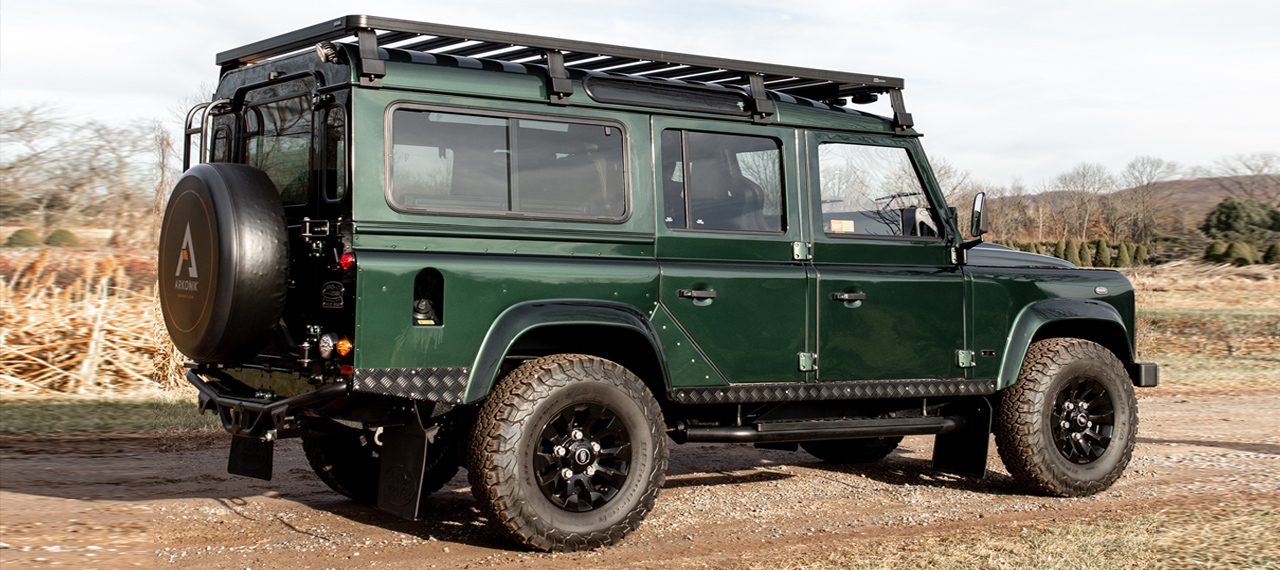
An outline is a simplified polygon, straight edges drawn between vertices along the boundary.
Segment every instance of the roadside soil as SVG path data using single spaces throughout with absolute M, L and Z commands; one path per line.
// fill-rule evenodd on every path
M 489 528 L 475 507 L 463 472 L 429 500 L 430 520 L 410 523 L 333 493 L 313 475 L 296 439 L 278 444 L 272 482 L 230 476 L 226 472 L 228 435 L 209 432 L 0 435 L 0 563 L 5 569 L 53 567 L 98 568 L 174 567 L 242 570 L 248 568 L 728 568 L 772 566 L 771 561 L 819 558 L 855 542 L 924 534 L 995 532 L 1012 527 L 1069 524 L 1205 505 L 1280 505 L 1280 390 L 1177 395 L 1164 388 L 1139 400 L 1141 422 L 1135 455 L 1124 476 L 1111 490 L 1089 498 L 1063 499 L 1026 495 L 1006 474 L 992 444 L 987 478 L 976 480 L 935 473 L 930 468 L 932 437 L 907 438 L 889 458 L 868 466 L 830 466 L 803 453 L 756 449 L 750 446 L 672 445 L 668 481 L 643 526 L 619 545 L 593 552 L 555 555 L 520 551 Z

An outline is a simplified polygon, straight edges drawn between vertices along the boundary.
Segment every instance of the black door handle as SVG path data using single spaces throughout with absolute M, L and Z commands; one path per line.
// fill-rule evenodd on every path
M 841 293 L 837 292 L 832 294 L 831 292 L 830 299 L 834 301 L 847 302 L 866 300 L 866 293 Z
M 679 298 L 687 298 L 697 300 L 708 299 L 712 299 L 716 298 L 716 291 L 710 291 L 686 289 L 680 289 L 676 291 Z

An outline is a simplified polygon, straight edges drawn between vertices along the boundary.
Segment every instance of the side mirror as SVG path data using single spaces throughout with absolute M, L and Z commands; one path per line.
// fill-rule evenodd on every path
M 988 220 L 984 206 L 985 204 L 985 192 L 979 192 L 974 198 L 972 212 L 971 228 L 970 233 L 975 238 L 979 238 L 988 231 Z

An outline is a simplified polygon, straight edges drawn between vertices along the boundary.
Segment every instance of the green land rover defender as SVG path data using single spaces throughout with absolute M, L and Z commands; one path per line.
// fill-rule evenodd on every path
M 191 360 L 186 377 L 232 435 L 229 472 L 270 480 L 275 440 L 299 436 L 315 474 L 335 491 L 407 518 L 431 517 L 429 496 L 465 466 L 473 493 L 489 521 L 514 541 L 539 550 L 570 551 L 613 544 L 639 526 L 664 483 L 669 441 L 744 443 L 775 449 L 803 449 L 827 463 L 863 463 L 885 458 L 906 435 L 935 435 L 933 467 L 949 473 L 983 477 L 992 432 L 1006 469 L 1031 492 L 1061 496 L 1097 494 L 1118 479 L 1131 457 L 1138 420 L 1133 386 L 1156 386 L 1156 365 L 1134 361 L 1134 289 L 1123 275 L 962 239 L 957 211 L 946 204 L 903 103 L 900 78 L 750 62 L 367 16 L 347 16 L 218 54 L 222 77 L 211 100 L 187 115 L 184 172 L 167 203 L 159 255 L 163 317 L 175 345 Z M 986 231 L 981 195 L 967 224 L 975 237 Z M 891 118 L 856 110 L 887 95 Z

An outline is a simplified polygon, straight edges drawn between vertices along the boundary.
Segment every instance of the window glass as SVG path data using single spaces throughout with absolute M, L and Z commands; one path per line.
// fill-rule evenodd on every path
M 840 143 L 824 143 L 818 146 L 824 232 L 833 235 L 911 236 L 934 237 L 939 236 L 937 218 L 931 208 L 925 191 L 905 149 L 898 147 L 886 147 Z
M 310 172 L 311 126 L 310 101 L 305 97 L 296 97 L 250 106 L 245 111 L 245 163 L 263 170 L 274 183 L 286 205 L 306 203 Z
M 397 206 L 435 210 L 511 212 L 570 217 L 621 218 L 625 213 L 624 135 L 618 127 L 540 120 L 515 119 L 402 109 L 393 112 L 391 167 L 391 199 Z
M 781 145 L 775 138 L 667 130 L 662 134 L 665 223 L 674 228 L 734 231 L 781 232 L 783 228 Z
M 345 111 L 339 107 L 330 109 L 327 113 L 325 135 L 325 198 L 330 201 L 338 201 L 346 194 L 346 163 L 347 159 L 345 137 Z

